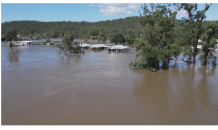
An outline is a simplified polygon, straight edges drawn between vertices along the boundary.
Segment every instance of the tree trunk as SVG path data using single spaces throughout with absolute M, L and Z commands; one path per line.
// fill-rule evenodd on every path
M 160 69 L 159 62 L 158 60 L 157 62 L 157 70 L 159 70 Z
M 195 64 L 196 51 L 195 47 L 193 47 L 193 64 Z
M 177 63 L 177 59 L 176 54 L 174 55 L 175 59 L 175 63 Z
M 207 53 L 206 51 L 205 55 L 204 59 L 205 57 L 204 62 L 205 67 L 207 65 L 207 61 L 208 51 Z

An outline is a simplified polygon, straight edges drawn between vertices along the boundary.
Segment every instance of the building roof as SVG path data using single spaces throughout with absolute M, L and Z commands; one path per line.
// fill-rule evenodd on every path
M 202 42 L 203 41 L 199 39 L 198 42 Z M 216 42 L 218 42 L 218 39 L 216 39 Z
M 34 42 L 32 41 L 18 41 L 21 42 Z
M 197 49 L 202 49 L 202 45 L 197 45 Z M 191 48 L 193 48 L 192 46 Z
M 92 46 L 86 43 L 80 43 L 82 44 L 78 44 L 82 47 L 89 47 Z
M 129 46 L 117 45 L 109 47 L 109 49 L 124 49 L 129 48 Z
M 110 47 L 103 44 L 95 44 L 90 47 L 92 48 L 98 48 L 103 47 L 107 48 Z

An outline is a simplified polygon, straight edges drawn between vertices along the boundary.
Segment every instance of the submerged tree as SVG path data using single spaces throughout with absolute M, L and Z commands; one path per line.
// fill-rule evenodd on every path
M 185 22 L 185 24 L 182 24 L 185 29 L 188 36 L 188 40 L 186 47 L 188 50 L 185 51 L 189 53 L 187 54 L 190 54 L 189 50 L 190 51 L 188 47 L 192 46 L 192 57 L 193 63 L 194 65 L 196 61 L 195 58 L 197 54 L 197 49 L 198 41 L 201 36 L 202 35 L 204 30 L 203 27 L 203 23 L 205 20 L 206 16 L 205 12 L 209 9 L 210 5 L 206 4 L 205 8 L 202 10 L 198 10 L 198 5 L 197 3 L 191 4 L 193 3 L 182 3 L 181 6 L 181 8 L 185 10 L 187 12 L 188 18 L 183 18 L 183 19 Z
M 60 53 L 62 52 L 66 54 L 69 53 L 83 53 L 85 52 L 81 49 L 83 48 L 81 47 L 79 42 L 77 41 L 73 42 L 74 38 L 70 35 L 66 35 L 65 37 L 64 35 L 63 41 L 62 39 L 63 44 L 57 44 L 58 48 L 60 49 L 59 52 Z
M 213 66 L 216 66 L 216 57 L 212 55 L 214 54 L 210 52 L 214 49 L 214 48 L 216 44 L 216 35 L 218 32 L 218 21 L 217 23 L 213 22 L 207 21 L 206 31 L 205 32 L 201 37 L 202 41 L 203 41 L 202 50 L 204 53 L 204 54 L 200 56 L 201 63 L 204 65 L 208 65 L 206 64 L 209 62 L 207 61 L 212 59 L 212 62 Z
M 17 31 L 13 29 L 8 29 L 5 34 L 4 37 L 6 41 L 11 41 L 11 43 L 9 43 L 9 46 L 12 47 L 13 46 L 12 41 L 13 40 L 16 38 L 17 38 Z
M 182 35 L 180 29 L 182 28 L 176 28 L 174 32 L 174 38 L 173 36 L 174 40 L 174 44 L 171 45 L 171 53 L 175 60 L 175 66 L 177 63 L 177 59 L 179 55 L 180 55 L 182 51 L 182 46 L 181 48 L 182 44 L 182 40 L 181 35 Z
M 167 69 L 169 65 L 169 61 L 171 57 L 171 56 L 175 55 L 175 49 L 176 49 L 174 44 L 176 43 L 174 39 L 174 24 L 175 24 L 174 20 L 177 13 L 176 11 L 173 11 L 169 9 L 166 5 L 156 4 L 150 4 L 150 5 L 151 10 L 150 11 L 146 4 L 143 7 L 143 14 L 140 14 L 141 18 L 140 20 L 141 28 L 141 33 L 139 38 L 135 40 L 136 50 L 137 52 L 136 59 L 138 59 L 138 62 L 144 62 L 144 65 L 149 67 L 147 68 L 151 70 L 151 71 L 155 71 L 160 68 L 159 67 L 159 63 L 162 62 L 162 68 Z

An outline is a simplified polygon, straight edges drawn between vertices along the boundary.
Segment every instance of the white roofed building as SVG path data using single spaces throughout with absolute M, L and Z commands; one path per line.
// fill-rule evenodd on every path
M 90 45 L 86 43 L 80 43 L 82 44 L 78 44 L 83 48 L 88 48 L 92 45 Z
M 31 45 L 32 41 L 14 41 L 11 43 L 17 46 L 27 45 Z
M 121 52 L 125 51 L 129 51 L 130 50 L 129 46 L 117 45 L 113 46 L 112 46 L 108 48 L 108 51 L 117 51 L 115 52 L 119 51 L 123 51 Z
M 98 49 L 99 50 L 104 49 L 110 47 L 103 44 L 95 44 L 91 46 L 91 49 Z

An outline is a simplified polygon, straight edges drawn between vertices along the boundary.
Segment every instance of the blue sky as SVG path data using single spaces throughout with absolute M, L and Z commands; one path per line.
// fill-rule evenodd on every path
M 51 4 L 53 3 L 41 3 L 43 4 L 37 3 L 29 3 L 31 4 L 19 3 L 14 4 L 8 3 L 2 3 L 1 6 L 1 22 L 10 21 L 26 20 L 47 21 L 90 21 L 92 22 L 109 20 L 128 17 L 133 16 L 139 16 L 139 12 L 141 4 L 139 3 L 131 3 L 127 4 L 127 3 L 116 4 L 110 3 L 108 4 L 104 3 L 100 4 L 96 3 L 69 3 L 71 4 L 66 3 L 60 4 L 62 3 Z M 210 8 L 206 14 L 207 16 L 207 20 L 218 20 L 218 4 L 213 4 Z M 181 11 L 176 18 L 181 19 L 183 15 L 184 16 L 185 16 L 185 12 Z M 204 4 L 199 4 L 199 7 L 201 10 L 204 6 Z

